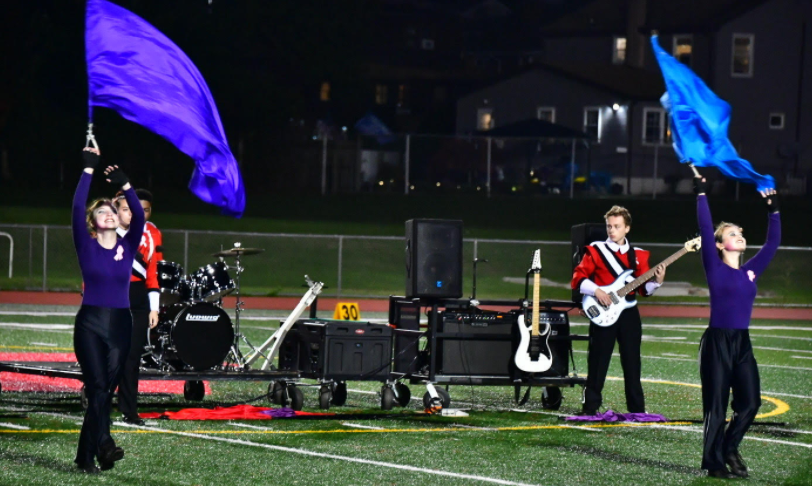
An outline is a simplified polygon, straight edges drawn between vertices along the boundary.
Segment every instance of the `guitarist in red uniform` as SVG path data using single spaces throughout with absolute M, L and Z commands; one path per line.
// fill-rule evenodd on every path
M 602 392 L 616 339 L 618 343 L 625 384 L 625 393 L 628 411 L 632 413 L 645 413 L 644 395 L 641 383 L 641 363 L 640 354 L 642 334 L 642 326 L 638 308 L 634 306 L 624 310 L 613 325 L 604 328 L 590 322 L 588 357 L 588 375 L 584 392 L 582 415 L 596 415 L 602 404 Z M 633 269 L 636 278 L 649 270 L 649 252 L 638 248 L 632 247 L 626 237 L 631 228 L 631 215 L 625 207 L 614 206 L 604 215 L 608 237 L 605 242 L 594 242 L 587 246 L 582 260 L 574 270 L 571 287 L 586 295 L 593 295 L 604 307 L 612 304 L 609 295 L 598 287 L 612 284 L 624 270 Z M 643 296 L 652 295 L 664 280 L 665 266 L 661 264 L 655 271 L 655 277 L 637 290 L 626 296 L 627 300 L 635 299 L 637 293 Z

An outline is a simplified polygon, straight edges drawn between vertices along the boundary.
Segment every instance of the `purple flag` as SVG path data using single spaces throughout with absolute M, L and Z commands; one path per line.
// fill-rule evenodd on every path
M 89 109 L 92 116 L 92 106 L 98 106 L 113 109 L 125 118 L 139 124 L 164 137 L 195 161 L 196 166 L 189 184 L 190 190 L 203 201 L 223 208 L 223 213 L 240 217 L 245 209 L 245 193 L 241 175 L 235 159 L 230 150 L 213 98 L 203 77 L 188 57 L 170 40 L 146 21 L 129 11 L 104 0 L 87 0 L 85 41 L 89 88 Z

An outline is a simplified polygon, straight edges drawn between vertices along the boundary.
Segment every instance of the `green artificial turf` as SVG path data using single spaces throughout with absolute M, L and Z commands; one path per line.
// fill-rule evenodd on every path
M 702 441 L 701 423 L 651 427 L 605 424 L 569 429 L 557 414 L 575 414 L 580 409 L 580 387 L 563 389 L 563 402 L 559 411 L 544 410 L 540 402 L 541 388 L 533 388 L 528 404 L 518 407 L 513 400 L 513 387 L 450 386 L 451 407 L 467 410 L 466 418 L 422 415 L 423 385 L 409 385 L 414 399 L 409 406 L 384 412 L 379 409 L 381 382 L 350 382 L 347 404 L 328 411 L 356 415 L 316 420 L 278 419 L 265 421 L 197 422 L 150 420 L 146 430 L 114 424 L 112 433 L 127 455 L 113 470 L 92 478 L 80 475 L 71 468 L 82 412 L 75 394 L 1 392 L 0 397 L 0 485 L 109 484 L 202 485 L 244 484 L 363 485 L 485 484 L 604 485 L 719 484 L 702 476 L 699 466 Z M 812 358 L 812 323 L 804 321 L 753 320 L 751 336 L 760 369 L 764 401 L 757 422 L 785 425 L 754 425 L 740 449 L 751 470 L 750 484 L 812 484 Z M 705 321 L 682 318 L 645 319 L 642 365 L 648 411 L 676 420 L 701 420 L 701 401 L 696 354 Z M 67 307 L 0 306 L 0 352 L 43 351 L 42 342 L 70 350 L 73 336 L 69 329 L 31 330 L 2 324 L 72 324 L 72 316 L 22 315 L 33 310 L 71 312 Z M 210 382 L 213 393 L 200 402 L 187 402 L 177 395 L 142 395 L 141 412 L 242 402 L 265 394 L 268 382 Z M 249 311 L 241 329 L 254 344 L 267 338 L 286 312 Z M 619 359 L 613 359 L 605 389 L 604 406 L 620 412 L 625 411 Z M 304 380 L 305 411 L 319 412 L 316 382 Z M 579 375 L 586 374 L 586 343 L 574 342 L 574 358 Z M 585 321 L 575 318 L 571 326 L 574 334 L 587 333 Z M 25 426 L 31 430 L 15 430 L 1 424 Z M 262 398 L 253 404 L 272 406 Z M 365 319 L 385 317 L 367 313 Z M 21 412 L 28 418 L 12 417 Z

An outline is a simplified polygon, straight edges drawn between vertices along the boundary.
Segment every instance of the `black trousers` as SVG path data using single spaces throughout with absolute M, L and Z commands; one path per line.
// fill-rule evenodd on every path
M 124 364 L 123 370 L 118 389 L 118 409 L 125 417 L 137 417 L 137 404 L 138 386 L 141 357 L 144 353 L 147 342 L 147 335 L 149 327 L 149 303 L 145 283 L 141 282 L 131 282 L 130 289 L 130 299 L 133 322 L 129 353 Z
M 74 349 L 81 368 L 88 404 L 81 430 L 75 462 L 80 465 L 91 465 L 98 454 L 100 447 L 113 442 L 110 432 L 110 413 L 112 393 L 117 385 L 125 358 L 129 350 L 132 322 L 130 310 L 82 305 L 76 317 L 74 335 Z
M 710 471 L 725 468 L 724 456 L 737 450 L 746 432 L 754 420 L 761 403 L 760 379 L 757 364 L 753 352 L 748 329 L 733 329 L 707 328 L 700 343 L 699 360 L 702 391 L 704 422 L 704 435 L 703 454 L 701 467 Z M 731 407 L 734 413 L 729 425 L 725 428 L 729 396 L 732 388 L 733 396 Z
M 618 344 L 624 377 L 626 402 L 628 411 L 634 413 L 646 412 L 643 389 L 641 383 L 641 359 L 640 355 L 642 334 L 642 324 L 637 306 L 626 309 L 621 313 L 617 322 L 610 327 L 600 327 L 591 322 L 589 330 L 588 374 L 584 391 L 584 409 L 591 410 L 598 410 L 602 404 L 602 392 L 616 340 Z

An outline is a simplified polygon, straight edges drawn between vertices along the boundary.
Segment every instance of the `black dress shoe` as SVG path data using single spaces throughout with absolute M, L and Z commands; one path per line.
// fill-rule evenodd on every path
M 718 478 L 725 479 L 737 479 L 740 477 L 730 472 L 726 467 L 721 469 L 713 470 L 708 470 L 708 477 Z
M 596 409 L 592 409 L 582 408 L 581 413 L 582 416 L 594 416 L 598 414 L 598 412 Z
M 100 472 L 100 468 L 94 464 L 85 465 L 77 463 L 77 468 L 78 468 L 80 472 L 88 474 L 97 474 Z
M 126 423 L 135 425 L 139 426 L 143 426 L 145 425 L 145 421 L 139 417 L 137 416 L 124 416 L 122 420 Z
M 98 456 L 99 463 L 102 465 L 101 469 L 106 470 L 111 469 L 116 461 L 123 459 L 124 455 L 124 450 L 120 447 L 115 446 L 115 445 L 111 443 L 106 447 L 101 447 Z
M 725 455 L 725 462 L 729 467 L 731 472 L 737 476 L 744 478 L 748 478 L 748 471 L 746 465 L 738 451 L 734 451 Z

